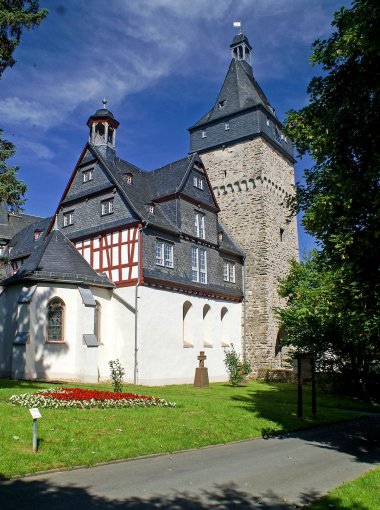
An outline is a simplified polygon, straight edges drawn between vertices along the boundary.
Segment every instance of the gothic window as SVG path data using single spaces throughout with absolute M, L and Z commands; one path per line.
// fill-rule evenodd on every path
M 65 307 L 64 303 L 61 299 L 56 297 L 49 301 L 47 308 L 47 342 L 64 342 L 64 317 Z
M 63 226 L 66 227 L 74 224 L 74 210 L 71 211 L 70 211 L 63 213 Z
M 222 339 L 221 337 L 223 347 L 226 347 L 230 345 L 230 340 L 229 321 L 229 317 L 228 310 L 226 307 L 222 307 L 221 312 L 221 327 Z
M 98 344 L 99 343 L 101 343 L 101 306 L 99 302 L 95 301 L 96 304 L 94 312 L 94 335 L 96 336 Z
M 185 301 L 183 305 L 183 347 L 193 347 L 193 331 L 194 327 L 193 308 L 191 301 Z
M 96 139 L 104 139 L 105 129 L 103 123 L 97 123 L 95 127 L 95 135 Z
M 165 242 L 160 240 L 156 240 L 155 254 L 156 264 L 162 266 L 172 268 L 174 267 L 173 252 L 173 244 Z
M 203 308 L 203 335 L 204 347 L 212 347 L 212 322 L 211 309 L 210 305 L 206 304 Z
M 204 214 L 200 213 L 196 213 L 195 216 L 195 236 L 201 238 L 201 239 L 205 239 L 205 218 Z
M 203 284 L 207 284 L 207 255 L 205 249 L 196 247 L 192 247 L 192 282 L 198 282 Z
M 102 217 L 104 215 L 112 214 L 114 210 L 113 205 L 113 198 L 109 199 L 108 199 L 101 202 L 101 213 Z

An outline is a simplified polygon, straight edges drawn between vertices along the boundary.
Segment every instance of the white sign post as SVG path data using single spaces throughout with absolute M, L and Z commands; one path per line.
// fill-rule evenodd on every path
M 37 453 L 38 447 L 37 424 L 37 419 L 41 418 L 41 414 L 38 408 L 30 408 L 29 411 L 33 419 L 33 451 Z

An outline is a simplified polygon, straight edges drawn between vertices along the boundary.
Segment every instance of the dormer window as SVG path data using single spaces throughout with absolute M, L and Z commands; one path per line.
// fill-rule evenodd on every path
M 67 227 L 68 226 L 73 225 L 74 221 L 74 210 L 71 211 L 63 213 L 63 227 Z
M 101 202 L 101 214 L 102 216 L 106 215 L 111 214 L 114 212 L 113 202 L 113 198 L 111 199 L 105 200 Z
M 84 183 L 89 181 L 93 180 L 93 169 L 91 169 L 83 171 L 83 181 Z
M 227 100 L 221 100 L 220 102 L 219 100 L 218 107 L 219 109 L 223 109 L 225 107 L 226 101 Z
M 223 233 L 221 230 L 218 234 L 218 237 L 219 241 L 223 241 Z
M 34 231 L 34 240 L 36 240 L 40 238 L 42 234 L 42 231 L 37 229 L 37 230 Z
M 205 189 L 204 188 L 204 178 L 200 176 L 196 175 L 194 175 L 193 180 L 193 186 L 201 190 Z
M 229 122 L 225 122 L 225 130 L 229 130 L 230 128 L 230 123 Z
M 202 130 L 201 135 L 202 138 L 206 138 L 207 134 L 206 136 L 206 130 Z
M 124 175 L 125 180 L 127 184 L 131 185 L 132 183 L 132 174 L 130 173 L 128 173 Z
M 149 204 L 148 209 L 148 210 L 150 214 L 154 214 L 155 210 L 155 205 L 153 204 Z

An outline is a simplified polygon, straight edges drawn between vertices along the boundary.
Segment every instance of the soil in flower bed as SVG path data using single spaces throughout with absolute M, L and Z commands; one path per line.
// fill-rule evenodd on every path
M 11 403 L 26 407 L 61 408 L 71 408 L 75 407 L 84 408 L 92 408 L 96 407 L 100 408 L 151 407 L 175 407 L 176 404 L 159 398 L 131 393 L 104 391 L 93 389 L 89 390 L 80 388 L 67 388 L 63 387 L 44 390 L 34 393 L 27 393 L 16 395 L 12 395 L 10 398 Z

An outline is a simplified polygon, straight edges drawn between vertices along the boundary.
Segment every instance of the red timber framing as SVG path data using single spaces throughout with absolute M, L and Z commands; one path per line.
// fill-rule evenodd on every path
M 124 227 L 107 232 L 103 232 L 90 238 L 75 240 L 73 243 L 79 252 L 97 273 L 106 273 L 109 278 L 119 287 L 135 285 L 138 279 L 138 267 L 139 263 L 138 248 L 139 224 L 134 226 Z M 142 250 L 141 243 L 140 243 L 140 262 Z M 140 266 L 140 281 L 142 271 Z

